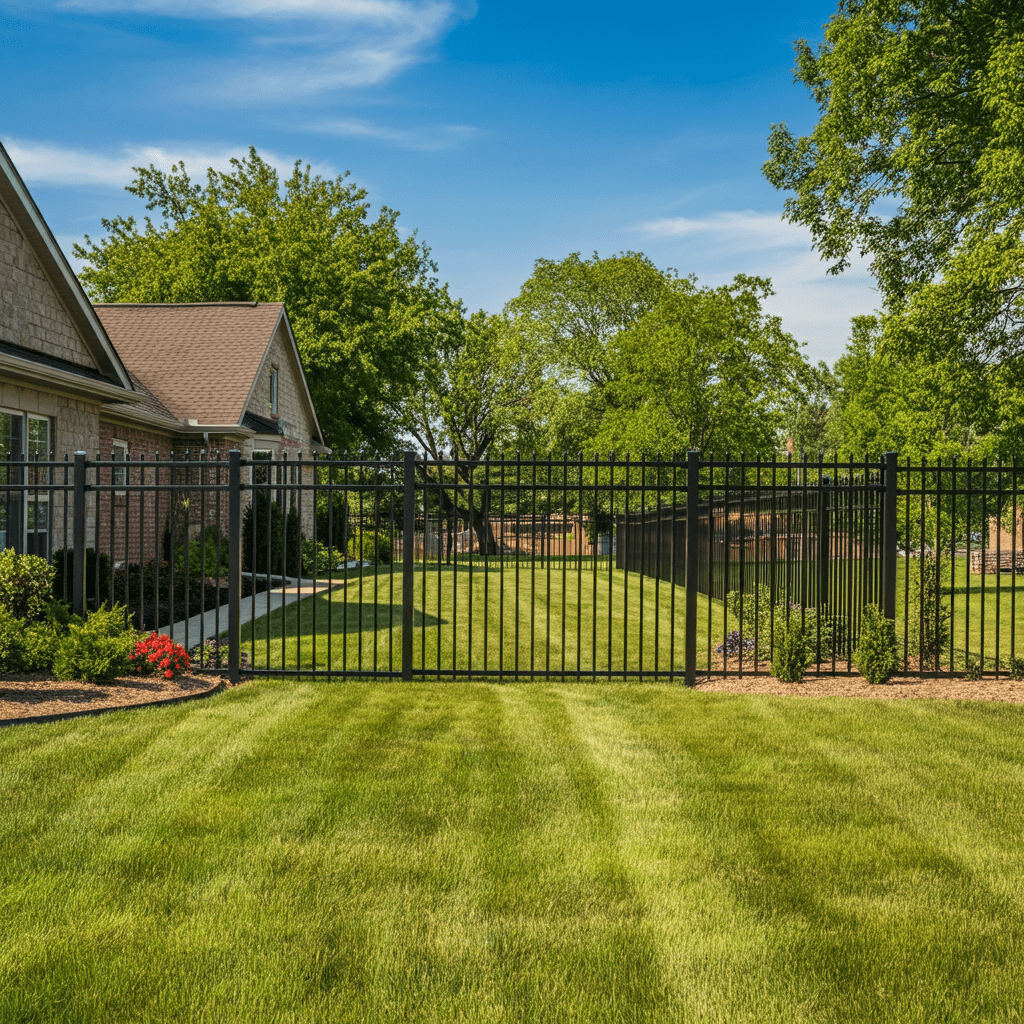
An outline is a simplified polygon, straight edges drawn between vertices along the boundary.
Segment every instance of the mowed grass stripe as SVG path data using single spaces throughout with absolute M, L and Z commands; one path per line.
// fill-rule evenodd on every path
M 855 702 L 797 702 L 807 714 L 792 715 L 792 703 L 775 699 L 715 698 L 735 713 L 724 732 L 708 720 L 698 733 L 687 728 L 676 758 L 664 757 L 665 725 L 676 720 L 677 707 L 661 713 L 657 689 L 623 690 L 622 702 L 636 706 L 635 729 L 625 729 L 619 707 L 588 723 L 595 748 L 608 750 L 609 774 L 624 781 L 623 800 L 642 778 L 645 791 L 664 787 L 656 808 L 677 808 L 704 837 L 704 867 L 713 884 L 727 883 L 733 902 L 747 912 L 734 914 L 729 945 L 715 957 L 712 977 L 692 977 L 693 959 L 680 959 L 674 992 L 708 995 L 704 1006 L 689 1004 L 684 1010 L 703 1019 L 743 1020 L 741 1005 L 719 1016 L 722 989 L 736 972 L 761 978 L 766 998 L 786 993 L 791 1008 L 775 1017 L 766 1003 L 750 1019 L 866 1020 L 1007 1019 L 1001 995 L 1012 985 L 1013 961 L 999 951 L 1019 950 L 1024 933 L 1020 877 L 1022 858 L 1015 837 L 1024 817 L 1019 759 L 1008 772 L 1004 756 L 1021 737 L 1018 710 L 1001 706 L 874 703 L 862 713 Z M 971 734 L 979 724 L 985 735 L 1007 728 L 991 762 Z M 680 834 L 672 813 L 647 810 L 653 830 L 664 817 L 670 837 Z M 674 881 L 655 866 L 650 892 L 664 894 Z M 637 863 L 642 875 L 646 852 L 658 846 L 655 835 L 645 832 Z M 755 952 L 753 963 L 729 963 L 742 948 Z M 965 963 L 990 965 L 993 969 L 965 973 Z M 665 950 L 681 947 L 666 936 Z
M 476 562 L 471 566 L 434 566 L 416 576 L 413 587 L 414 613 L 413 669 L 450 675 L 504 668 L 505 672 L 570 673 L 673 670 L 682 675 L 685 658 L 685 603 L 682 589 L 665 582 L 618 570 L 597 572 L 596 584 L 592 570 L 565 573 L 522 567 L 517 581 L 514 565 L 501 574 Z M 259 668 L 349 671 L 368 670 L 401 671 L 401 577 L 395 577 L 392 604 L 389 573 L 381 573 L 374 592 L 374 577 L 368 575 L 337 589 L 279 609 L 243 628 L 243 646 Z M 698 595 L 698 667 L 707 667 L 708 600 Z M 718 602 L 712 602 L 712 631 L 718 644 L 723 614 Z
M 196 704 L 0 732 L 0 1020 L 451 1021 L 1014 1020 L 1024 1000 L 1018 965 L 1024 930 L 1020 834 L 1024 808 L 1019 747 L 1023 711 L 1015 706 L 732 697 L 651 685 L 307 684 L 259 681 Z

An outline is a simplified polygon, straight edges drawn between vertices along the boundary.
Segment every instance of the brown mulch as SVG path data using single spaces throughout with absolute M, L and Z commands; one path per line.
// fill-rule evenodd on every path
M 806 697 L 851 697 L 885 699 L 922 698 L 957 700 L 982 700 L 1024 703 L 1024 681 L 990 677 L 972 681 L 959 676 L 922 677 L 918 676 L 896 676 L 884 684 L 871 684 L 860 675 L 836 676 L 808 672 L 801 683 L 786 683 L 769 674 L 752 674 L 752 668 L 745 667 L 743 676 L 732 674 L 728 676 L 698 676 L 695 689 L 702 691 Z M 739 667 L 734 659 L 730 659 L 729 672 L 736 673 Z
M 193 674 L 170 680 L 159 677 L 132 676 L 101 684 L 56 680 L 43 672 L 0 675 L 0 720 L 35 717 L 110 708 L 118 708 L 176 699 L 210 691 L 224 681 L 219 675 Z

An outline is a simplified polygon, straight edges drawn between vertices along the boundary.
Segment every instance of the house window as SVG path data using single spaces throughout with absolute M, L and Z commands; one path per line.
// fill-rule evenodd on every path
M 48 418 L 10 410 L 0 410 L 0 484 L 17 486 L 19 490 L 4 491 L 0 496 L 0 548 L 10 547 L 20 551 L 48 557 L 50 525 L 49 504 L 50 469 L 42 466 L 31 466 L 32 462 L 49 461 L 51 454 L 51 424 Z
M 276 367 L 272 367 L 270 372 L 269 393 L 269 410 L 272 415 L 277 415 L 278 411 L 278 371 Z
M 111 443 L 111 462 L 118 465 L 113 466 L 111 472 L 111 483 L 116 487 L 123 487 L 127 485 L 127 468 L 126 463 L 128 459 L 128 442 L 114 439 Z M 114 492 L 119 496 L 123 496 L 127 492 L 123 491 Z

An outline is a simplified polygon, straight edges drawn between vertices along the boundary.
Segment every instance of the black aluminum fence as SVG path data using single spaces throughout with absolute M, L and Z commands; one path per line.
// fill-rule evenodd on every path
M 196 665 L 206 671 L 316 677 L 528 679 L 695 678 L 700 674 L 768 672 L 781 626 L 797 615 L 808 631 L 816 671 L 849 673 L 865 605 L 877 604 L 896 624 L 904 673 L 1020 673 L 1016 582 L 1024 568 L 1018 466 L 965 463 L 902 465 L 890 454 L 883 463 L 709 459 L 604 459 L 520 457 L 473 462 L 406 457 L 389 461 L 244 460 L 234 452 L 174 460 L 74 460 L 4 463 L 1 544 L 44 555 L 56 565 L 58 594 L 81 612 L 109 600 L 125 604 L 140 628 L 165 630 L 194 652 Z

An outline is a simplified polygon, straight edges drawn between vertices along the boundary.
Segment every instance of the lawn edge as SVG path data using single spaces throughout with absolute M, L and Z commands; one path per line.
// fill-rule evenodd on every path
M 137 709 L 171 705 L 206 698 L 225 689 L 226 683 L 222 680 L 207 690 L 138 704 L 122 705 L 46 715 L 0 719 L 0 728 L 25 724 L 41 724 L 120 711 L 131 711 Z

